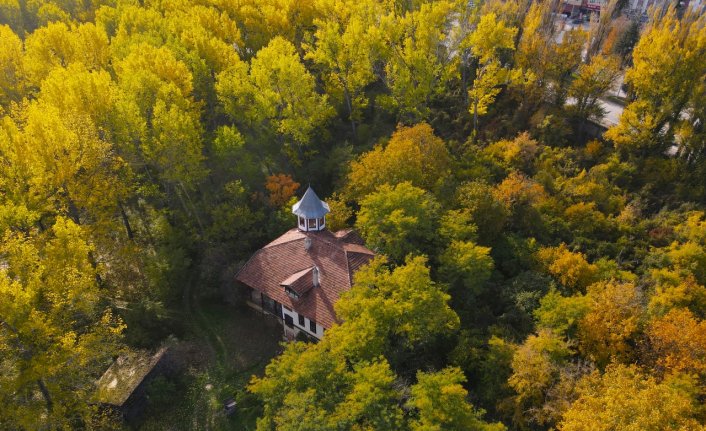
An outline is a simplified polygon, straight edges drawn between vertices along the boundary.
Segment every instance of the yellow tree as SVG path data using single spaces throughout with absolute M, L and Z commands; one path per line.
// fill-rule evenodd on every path
M 512 359 L 512 373 L 507 382 L 516 394 L 511 400 L 514 405 L 513 422 L 523 427 L 532 422 L 544 424 L 553 420 L 552 414 L 548 415 L 543 411 L 543 407 L 548 398 L 549 391 L 562 380 L 562 371 L 571 355 L 572 351 L 570 344 L 565 341 L 563 337 L 548 329 L 542 328 L 534 335 L 530 335 L 524 343 L 516 349 Z
M 579 322 L 578 330 L 579 334 L 579 347 L 581 351 L 599 365 L 604 366 L 612 360 L 623 361 L 629 360 L 632 356 L 631 340 L 637 332 L 642 309 L 639 300 L 638 293 L 634 284 L 614 281 L 605 281 L 591 284 L 587 290 L 587 295 L 589 310 Z
M 10 164 L 2 168 L 3 188 L 7 198 L 43 216 L 67 215 L 76 223 L 92 222 L 98 224 L 110 224 L 118 201 L 125 194 L 125 189 L 118 179 L 123 168 L 122 160 L 111 151 L 110 143 L 102 139 L 98 130 L 87 115 L 74 112 L 63 112 L 53 106 L 43 102 L 32 102 L 22 113 L 23 121 L 15 125 L 6 118 L 4 139 L 0 136 L 0 154 Z
M 126 57 L 115 64 L 120 93 L 118 106 L 134 118 L 135 110 L 139 113 L 132 143 L 136 160 L 146 164 L 156 170 L 165 185 L 174 186 L 174 194 L 181 200 L 183 207 L 187 206 L 181 198 L 181 193 L 189 193 L 206 172 L 203 166 L 203 145 L 199 106 L 193 99 L 193 77 L 186 64 L 176 58 L 172 51 L 165 47 L 156 48 L 147 44 L 139 44 L 131 47 L 130 52 Z M 152 127 L 143 127 L 141 123 Z
M 604 111 L 599 102 L 600 98 L 613 89 L 620 74 L 619 67 L 620 63 L 618 58 L 601 55 L 597 55 L 592 58 L 590 63 L 584 64 L 579 67 L 575 77 L 569 88 L 568 95 L 575 99 L 575 104 L 569 107 L 581 121 L 590 120 L 599 120 L 604 116 Z
M 655 356 L 654 360 L 658 370 L 666 373 L 675 372 L 692 373 L 706 378 L 706 322 L 696 319 L 692 313 L 686 308 L 675 308 L 665 315 L 650 322 L 647 332 Z
M 620 146 L 638 154 L 660 156 L 678 141 L 683 141 L 678 152 L 684 156 L 698 159 L 705 149 L 702 145 L 703 139 L 692 140 L 703 122 L 702 97 L 704 87 L 703 78 L 706 61 L 706 16 L 688 12 L 680 19 L 672 6 L 663 16 L 656 11 L 649 26 L 644 32 L 633 52 L 633 66 L 627 72 L 625 78 L 635 98 L 625 109 L 617 125 L 608 130 L 606 136 Z
M 614 364 L 606 368 L 605 374 L 601 375 L 597 371 L 584 379 L 579 389 L 579 398 L 564 415 L 557 427 L 559 431 L 684 431 L 688 430 L 699 431 L 705 429 L 696 418 L 698 411 L 696 395 L 692 382 L 688 379 L 677 377 L 665 381 L 659 382 L 633 365 L 629 366 Z
M 569 251 L 565 244 L 562 244 L 558 247 L 549 247 L 540 249 L 537 253 L 537 258 L 546 271 L 557 279 L 563 285 L 570 289 L 577 291 L 583 291 L 591 284 L 597 280 L 598 272 L 598 268 L 593 264 L 589 263 L 583 253 Z
M 369 104 L 363 89 L 375 80 L 374 66 L 381 56 L 381 41 L 380 18 L 384 12 L 381 4 L 375 1 L 351 2 L 342 2 L 327 0 L 318 5 L 324 16 L 313 21 L 316 26 L 313 44 L 304 45 L 307 52 L 306 58 L 314 61 L 322 70 L 322 75 L 327 87 L 327 93 L 345 104 L 354 135 L 356 131 L 356 124 L 360 119 L 361 111 Z
M 25 56 L 24 63 L 28 80 L 31 85 L 38 87 L 51 71 L 57 67 L 66 67 L 75 62 L 81 63 L 92 71 L 107 67 L 110 56 L 108 37 L 102 28 L 90 23 L 82 24 L 72 28 L 61 22 L 54 22 L 33 32 L 25 41 Z
M 252 54 L 257 52 L 264 47 L 275 37 L 281 37 L 291 42 L 298 47 L 313 27 L 313 21 L 318 15 L 317 2 L 313 0 L 211 0 L 218 8 L 226 12 L 241 28 L 245 51 Z
M 11 28 L 5 25 L 0 25 L 0 107 L 7 107 L 11 101 L 18 101 L 24 96 L 25 90 L 25 83 L 23 53 L 23 45 L 21 39 L 13 32 Z
M 446 27 L 450 25 L 453 18 L 453 3 L 449 1 L 437 1 L 421 4 L 418 10 L 412 10 L 401 16 L 390 15 L 383 24 L 384 43 L 389 47 L 385 69 L 384 80 L 390 90 L 390 96 L 382 99 L 383 104 L 389 109 L 398 114 L 398 118 L 411 123 L 423 120 L 428 116 L 430 101 L 443 90 L 444 83 L 456 73 L 452 63 L 452 56 L 446 44 Z
M 517 33 L 517 28 L 508 26 L 493 11 L 482 16 L 475 30 L 469 36 L 466 43 L 471 49 L 473 55 L 478 62 L 472 87 L 469 91 L 470 107 L 469 111 L 473 117 L 473 124 L 474 132 L 477 132 L 478 124 L 478 117 L 487 113 L 488 107 L 494 102 L 495 98 L 500 91 L 500 86 L 508 83 L 519 76 L 517 71 L 513 72 L 509 67 L 502 66 L 500 56 L 504 51 L 515 50 L 514 40 Z
M 425 122 L 411 127 L 400 127 L 394 132 L 386 146 L 378 145 L 372 150 L 364 154 L 357 160 L 352 162 L 346 189 L 346 193 L 350 199 L 359 199 L 372 192 L 379 186 L 383 184 L 394 185 L 407 180 L 413 185 L 432 192 L 438 190 L 451 167 L 451 157 L 443 140 L 434 135 L 433 129 Z
M 586 40 L 585 32 L 579 29 L 564 32 L 559 42 L 554 31 L 554 20 L 556 3 L 552 1 L 533 2 L 524 18 L 520 37 L 515 55 L 515 67 L 522 70 L 525 75 L 523 79 L 519 79 L 512 83 L 512 89 L 518 92 L 517 97 L 521 107 L 520 111 L 527 117 L 539 108 L 543 102 L 555 103 L 563 105 L 568 85 L 575 70 L 581 63 L 581 52 Z
M 96 281 L 96 270 L 90 262 L 91 245 L 84 240 L 85 232 L 78 226 L 65 218 L 58 218 L 50 231 L 29 237 L 17 234 L 6 234 L 0 253 L 5 264 L 0 272 L 0 348 L 3 371 L 0 375 L 0 398 L 5 406 L 0 411 L 0 424 L 13 429 L 38 429 L 42 428 L 65 429 L 84 426 L 96 412 L 96 406 L 90 402 L 95 390 L 95 377 L 120 350 L 119 341 L 124 325 L 107 309 Z

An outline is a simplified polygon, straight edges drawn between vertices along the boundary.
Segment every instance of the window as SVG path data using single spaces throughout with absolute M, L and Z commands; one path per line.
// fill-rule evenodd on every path
M 310 331 L 314 333 L 316 333 L 316 322 L 314 320 L 310 320 Z
M 298 317 L 298 322 L 301 327 L 305 327 L 305 319 L 303 315 L 299 314 Z
M 320 227 L 324 226 L 325 222 L 325 219 L 323 218 L 319 218 L 318 221 L 318 226 Z
M 285 289 L 286 294 L 291 298 L 294 299 L 299 299 L 299 294 L 288 286 L 286 286 Z M 287 311 L 289 311 L 288 309 Z
M 316 219 L 312 218 L 308 219 L 308 228 L 311 229 L 315 229 L 316 227 Z

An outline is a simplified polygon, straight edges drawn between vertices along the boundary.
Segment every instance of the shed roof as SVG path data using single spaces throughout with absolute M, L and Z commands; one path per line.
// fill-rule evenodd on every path
M 151 372 L 167 351 L 168 347 L 163 347 L 153 354 L 146 351 L 133 351 L 121 356 L 117 358 L 96 383 L 97 387 L 97 398 L 99 402 L 106 404 L 117 406 L 122 406 L 128 399 L 144 379 Z
M 309 218 L 319 218 L 323 217 L 330 212 L 329 205 L 321 200 L 319 198 L 311 187 L 309 186 L 299 202 L 298 202 L 292 206 L 292 212 L 300 217 Z

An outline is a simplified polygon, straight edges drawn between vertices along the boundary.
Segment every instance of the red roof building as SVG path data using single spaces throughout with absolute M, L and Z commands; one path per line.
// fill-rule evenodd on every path
M 285 325 L 285 333 L 290 339 L 301 331 L 320 339 L 325 331 L 338 321 L 333 306 L 342 293 L 351 288 L 353 275 L 356 270 L 374 257 L 374 253 L 365 247 L 361 238 L 350 229 L 333 233 L 326 229 L 325 215 L 329 212 L 328 205 L 320 200 L 310 187 L 299 202 L 293 206 L 293 213 L 298 216 L 298 228 L 292 229 L 257 251 L 236 275 L 236 280 L 250 288 L 249 303 L 280 318 Z

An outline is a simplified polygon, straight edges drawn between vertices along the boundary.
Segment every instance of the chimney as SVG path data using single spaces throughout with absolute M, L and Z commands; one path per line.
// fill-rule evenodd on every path
M 312 273 L 313 279 L 313 283 L 314 287 L 319 287 L 320 285 L 319 274 L 319 270 L 317 266 L 316 265 L 313 269 Z
M 304 241 L 304 247 L 307 252 L 311 249 L 312 243 L 312 241 L 310 237 L 306 237 Z

